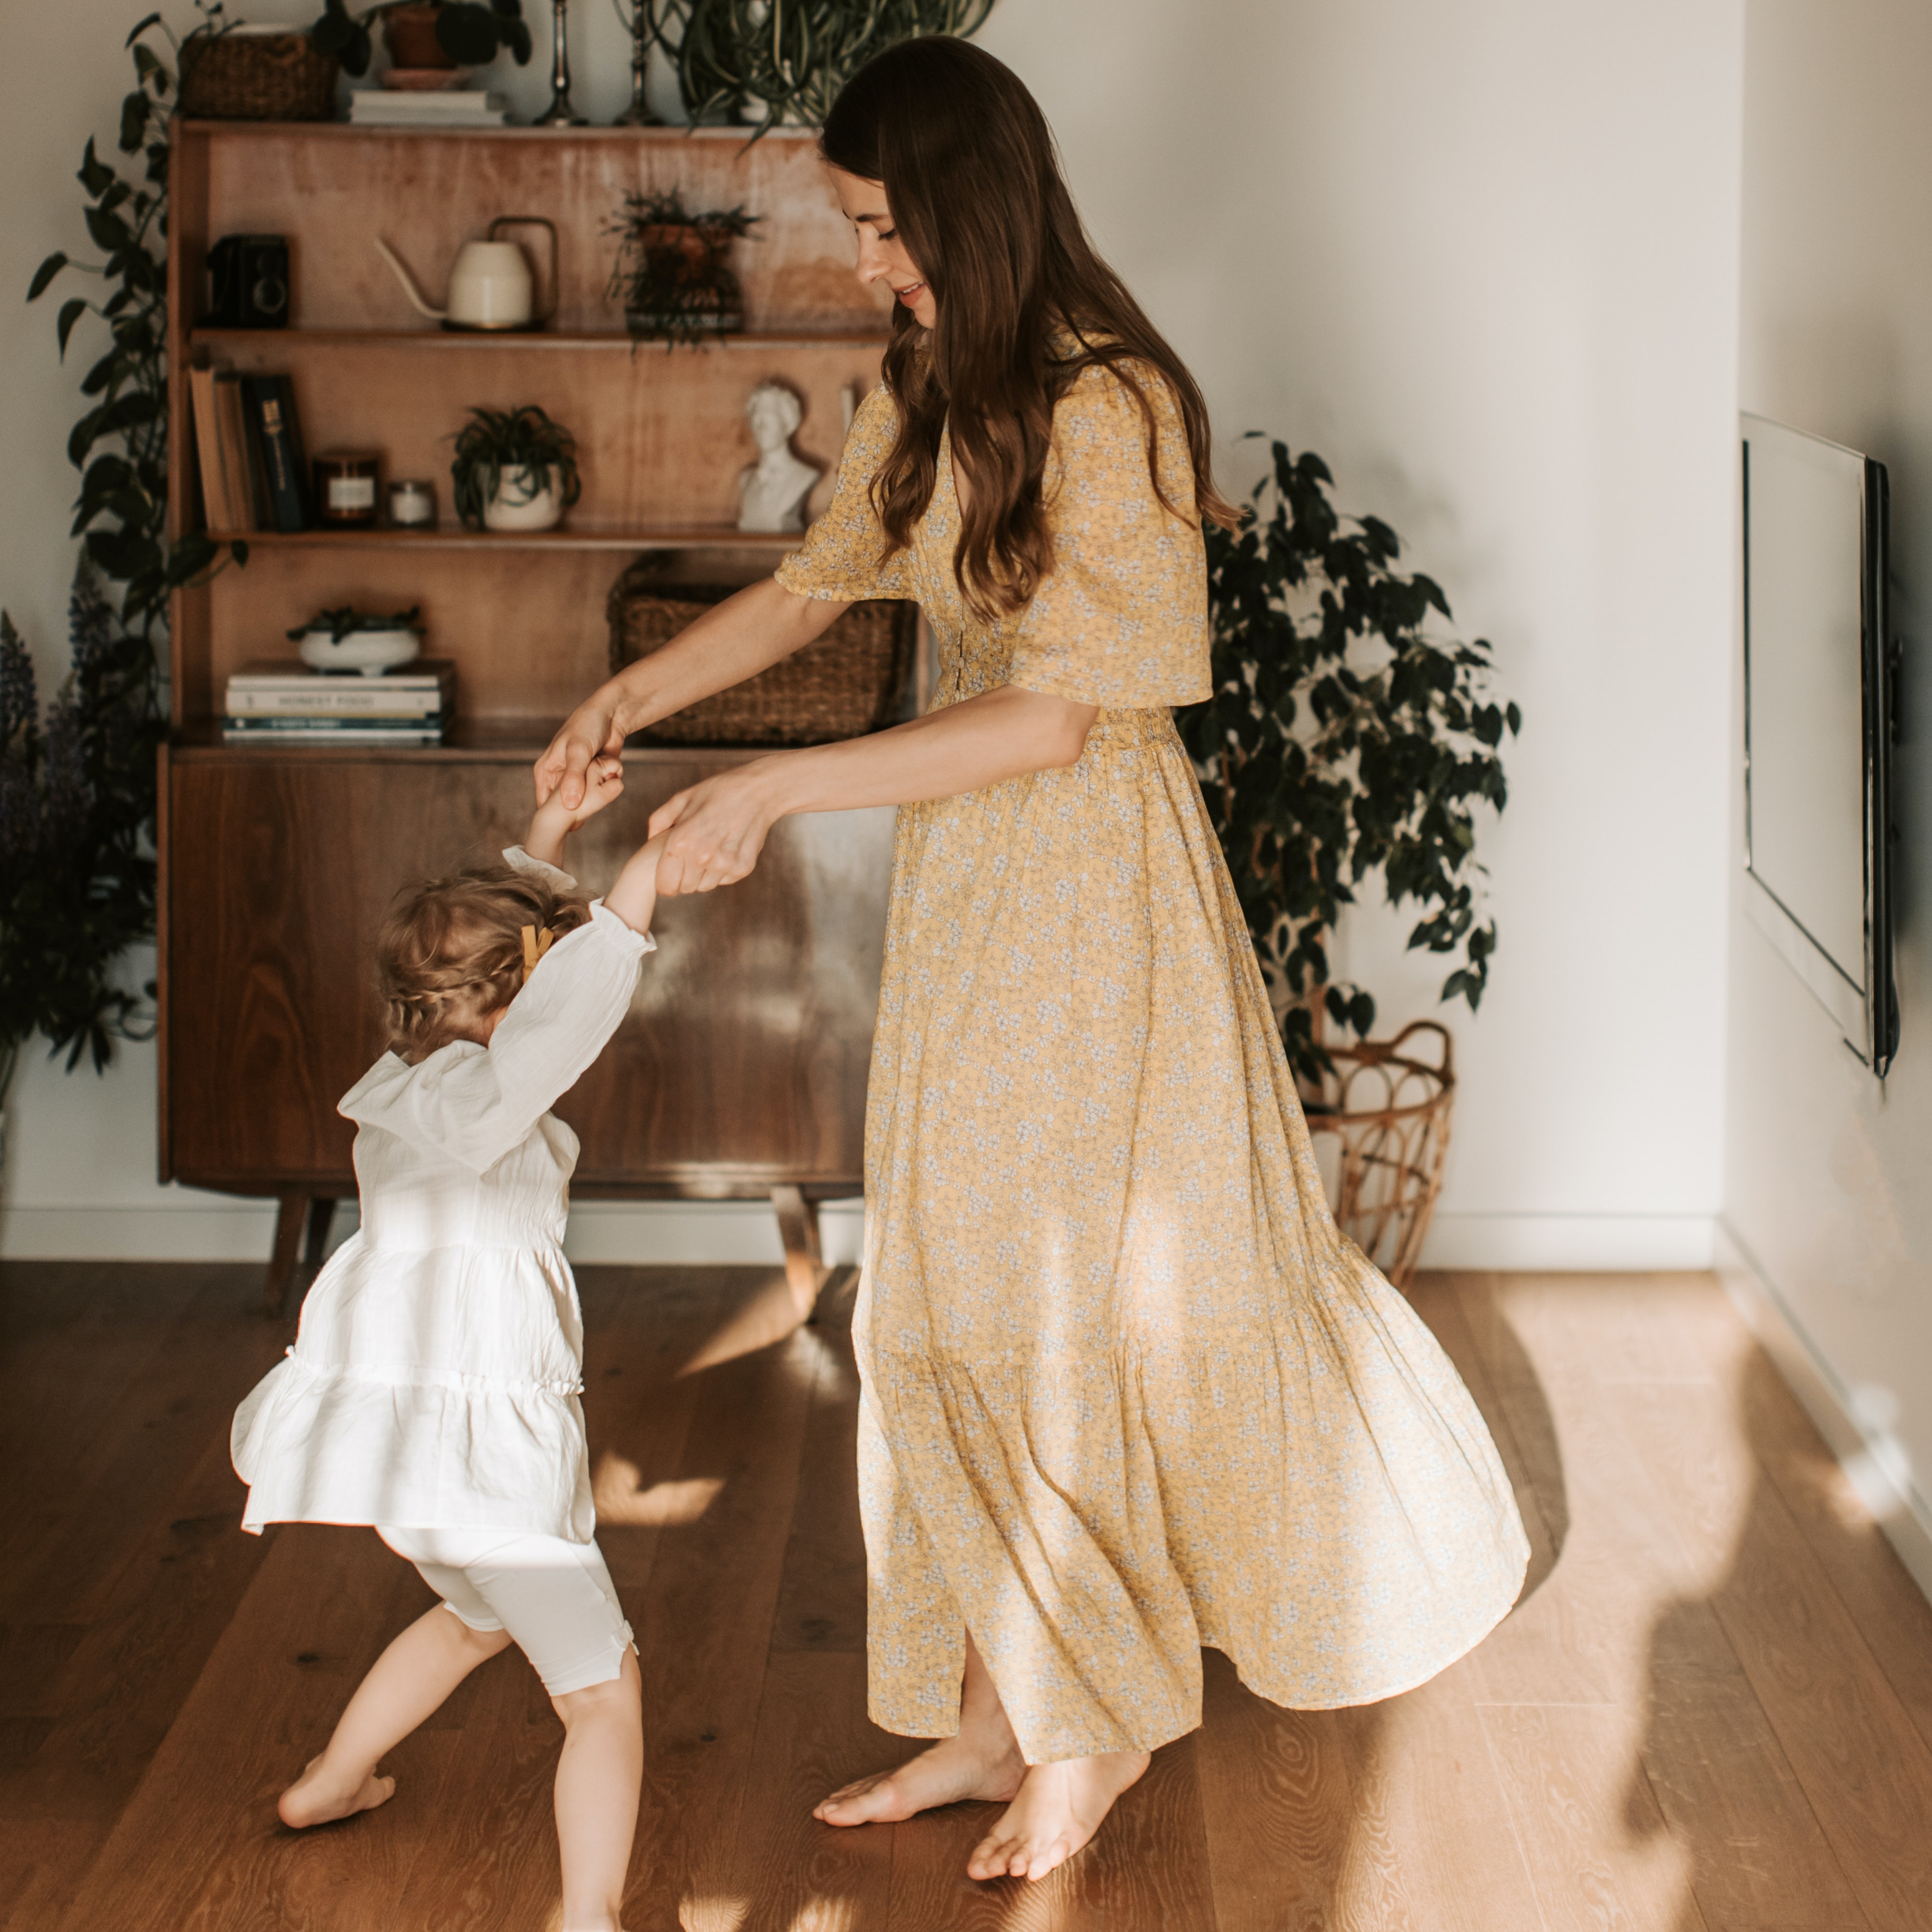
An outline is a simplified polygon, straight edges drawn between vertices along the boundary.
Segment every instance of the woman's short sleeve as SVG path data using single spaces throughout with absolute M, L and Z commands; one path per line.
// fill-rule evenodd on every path
M 1184 423 L 1165 383 L 1155 371 L 1137 364 L 1134 371 L 1154 413 L 1156 460 L 1172 511 L 1156 495 L 1150 465 L 1146 418 L 1133 391 L 1104 366 L 1085 370 L 1056 406 L 1043 489 L 1053 547 L 1054 565 L 1015 620 L 1011 684 L 1113 710 L 1190 704 L 1211 695 L 1205 546 L 1196 512 L 1193 471 Z
M 889 391 L 881 384 L 860 405 L 843 445 L 831 505 L 809 527 L 801 548 L 784 559 L 774 574 L 782 587 L 796 595 L 841 602 L 914 598 L 917 594 L 913 556 L 906 548 L 886 556 L 887 541 L 871 497 L 871 486 L 897 434 L 897 411 Z

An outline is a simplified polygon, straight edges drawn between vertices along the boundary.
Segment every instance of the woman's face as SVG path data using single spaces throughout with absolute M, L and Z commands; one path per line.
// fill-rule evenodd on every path
M 936 309 L 933 296 L 898 236 L 887 202 L 883 183 L 865 179 L 835 167 L 831 171 L 843 212 L 854 228 L 857 241 L 857 274 L 861 283 L 886 283 L 921 326 L 929 329 L 936 325 Z

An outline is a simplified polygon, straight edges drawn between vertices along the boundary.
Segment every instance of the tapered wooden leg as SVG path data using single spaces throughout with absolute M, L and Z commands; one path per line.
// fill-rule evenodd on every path
M 337 1202 L 332 1197 L 312 1197 L 309 1204 L 303 1258 L 306 1266 L 318 1269 L 322 1264 Z
M 771 1191 L 784 1247 L 787 1284 L 803 1322 L 813 1320 L 818 1296 L 828 1274 L 821 1260 L 817 1203 L 807 1200 L 798 1187 L 779 1184 Z
M 272 1319 L 279 1319 L 284 1314 L 298 1261 L 312 1203 L 306 1191 L 284 1193 L 279 1198 L 272 1255 L 268 1269 L 264 1293 L 264 1312 Z

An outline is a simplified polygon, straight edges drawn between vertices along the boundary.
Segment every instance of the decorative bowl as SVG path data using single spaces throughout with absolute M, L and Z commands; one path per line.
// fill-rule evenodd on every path
M 352 630 L 337 640 L 328 628 L 311 628 L 304 634 L 298 646 L 298 655 L 310 668 L 325 672 L 358 672 L 365 677 L 375 677 L 414 660 L 420 653 L 422 639 L 417 631 L 405 627 Z

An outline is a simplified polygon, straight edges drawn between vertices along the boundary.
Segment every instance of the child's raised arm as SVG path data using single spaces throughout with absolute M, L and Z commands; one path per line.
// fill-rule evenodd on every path
M 616 756 L 606 755 L 594 760 L 588 769 L 583 803 L 573 810 L 562 806 L 558 790 L 553 790 L 534 812 L 523 849 L 532 857 L 561 869 L 564 842 L 568 834 L 622 793 L 624 782 L 621 761 Z
M 604 895 L 603 904 L 636 932 L 648 932 L 657 896 L 656 878 L 658 861 L 669 830 L 641 846 L 628 861 L 616 881 Z

